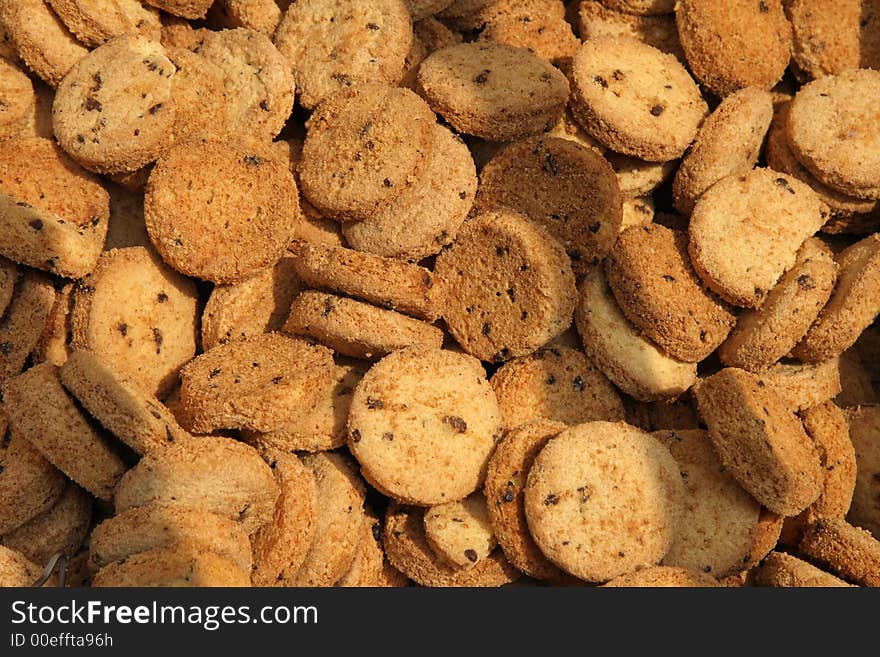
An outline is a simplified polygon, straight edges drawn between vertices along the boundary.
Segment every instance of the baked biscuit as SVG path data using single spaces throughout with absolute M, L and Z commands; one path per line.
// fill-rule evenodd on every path
M 0 439 L 0 495 L 4 501 L 0 508 L 0 536 L 13 532 L 33 519 L 51 510 L 58 501 L 65 489 L 66 481 L 64 475 L 42 456 L 41 452 L 25 438 L 4 429 L 3 435 Z M 2 422 L 5 427 L 5 412 L 0 408 L 0 414 L 4 418 Z
M 90 47 L 99 46 L 116 37 L 139 33 L 154 41 L 158 41 L 161 33 L 160 12 L 154 8 L 145 6 L 138 0 L 113 0 L 109 3 L 96 2 L 92 0 L 47 0 L 55 13 L 80 42 Z
M 667 588 L 671 587 L 692 588 L 716 587 L 720 584 L 713 576 L 691 569 L 668 566 L 650 566 L 617 577 L 602 586 L 607 587 Z
M 808 563 L 786 553 L 773 551 L 769 554 L 757 569 L 755 576 L 755 583 L 760 586 L 783 587 L 844 587 L 849 586 L 846 582 Z
M 36 101 L 33 84 L 26 74 L 10 61 L 0 58 L 0 138 L 16 136 L 25 130 L 28 117 L 34 114 Z
M 822 519 L 807 528 L 798 546 L 800 552 L 810 559 L 827 567 L 844 579 L 853 583 L 871 587 L 880 586 L 880 542 L 871 536 L 869 532 L 849 524 L 841 519 Z
M 852 441 L 858 466 L 852 500 L 847 516 L 848 521 L 869 531 L 876 537 L 880 536 L 880 442 L 877 437 L 880 433 L 880 406 L 866 406 L 859 408 L 847 409 L 846 415 L 849 425 L 849 436 Z
M 592 0 L 585 0 L 577 6 L 577 24 L 578 32 L 582 40 L 586 41 L 590 39 L 602 37 L 632 37 L 664 52 L 674 55 L 681 61 L 686 60 L 679 40 L 674 18 L 669 11 L 658 15 L 642 15 L 611 8 L 611 4 Z
M 32 587 L 42 574 L 42 568 L 17 551 L 4 546 L 0 545 L 0 587 Z M 52 582 L 48 581 L 45 586 L 52 586 Z
M 485 496 L 478 491 L 461 500 L 432 506 L 426 510 L 424 518 L 425 528 L 425 537 L 437 557 L 457 567 L 464 569 L 471 568 L 480 561 L 488 557 L 497 544 L 487 513 L 487 502 Z
M 55 294 L 51 281 L 41 273 L 26 270 L 19 278 L 9 305 L 4 315 L 0 317 L 0 383 L 22 372 L 29 355 L 37 345 L 44 330 L 48 323 L 53 306 Z
M 796 412 L 815 407 L 835 397 L 841 390 L 838 359 L 833 358 L 820 363 L 779 362 L 764 372 L 758 374 L 759 380 L 771 388 L 784 399 L 786 406 Z
M 212 4 L 214 0 L 145 0 L 147 4 L 151 5 L 158 8 L 171 15 L 189 19 L 197 19 L 204 18 L 208 10 Z
M 243 570 L 229 559 L 213 552 L 181 546 L 170 548 L 156 548 L 135 554 L 127 558 L 107 565 L 96 574 L 90 585 L 95 588 L 114 587 L 243 587 L 250 586 L 249 572 Z

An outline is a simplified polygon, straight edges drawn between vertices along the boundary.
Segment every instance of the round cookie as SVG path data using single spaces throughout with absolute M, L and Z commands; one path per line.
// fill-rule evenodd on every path
M 250 540 L 240 524 L 224 516 L 202 510 L 157 504 L 149 504 L 123 511 L 105 520 L 94 528 L 90 538 L 88 564 L 94 573 L 112 563 L 121 561 L 137 554 L 160 548 L 173 550 L 184 547 L 200 551 L 212 552 L 229 560 L 242 570 L 250 574 L 253 563 Z
M 795 264 L 797 251 L 806 239 L 818 231 L 828 218 L 828 209 L 808 186 L 793 178 L 768 169 L 759 168 L 741 176 L 730 176 L 721 180 L 703 194 L 695 205 L 689 226 L 689 251 L 692 263 L 699 276 L 716 294 L 737 305 L 752 308 L 760 307 L 785 271 Z
M 56 87 L 71 68 L 89 52 L 66 28 L 45 0 L 17 0 L 0 2 L 0 20 L 16 52 L 32 71 L 52 87 Z
M 70 278 L 81 278 L 93 269 L 103 246 L 107 232 L 109 216 L 109 196 L 98 179 L 80 168 L 52 140 L 37 138 L 17 138 L 4 141 L 0 157 L 0 254 L 14 261 Z
M 508 361 L 493 375 L 490 382 L 498 400 L 505 428 L 510 429 L 531 420 L 544 419 L 572 425 L 594 420 L 615 421 L 624 419 L 624 408 L 617 391 L 607 378 L 587 360 L 583 353 L 574 348 L 543 348 L 528 356 Z
M 701 126 L 689 151 L 678 169 L 673 184 L 673 198 L 676 209 L 684 215 L 690 215 L 698 198 L 715 183 L 728 176 L 746 174 L 756 163 L 773 116 L 772 94 L 756 88 L 745 88 L 727 96 Z
M 504 44 L 529 50 L 544 59 L 561 68 L 566 66 L 579 48 L 580 42 L 574 34 L 571 26 L 562 16 L 546 10 L 546 3 L 508 3 L 509 11 L 499 12 L 489 19 L 480 33 L 480 40 Z
M 758 521 L 757 528 L 748 559 L 742 566 L 746 571 L 757 565 L 769 552 L 773 550 L 780 541 L 781 534 L 786 518 L 762 507 Z
M 570 325 L 576 299 L 574 280 L 568 257 L 561 244 L 548 233 L 515 211 L 501 209 L 479 215 L 468 221 L 459 232 L 453 245 L 439 255 L 435 263 L 435 273 L 446 290 L 446 307 L 444 319 L 452 335 L 467 352 L 484 360 L 501 361 L 530 353 L 556 336 Z
M 605 262 L 604 269 L 608 283 L 622 312 L 637 329 L 672 357 L 687 362 L 699 362 L 708 356 L 725 340 L 735 321 L 733 313 L 703 287 L 688 258 L 688 238 L 684 232 L 674 231 L 660 225 L 629 228 L 621 234 Z
M 49 462 L 42 455 L 34 446 L 23 437 L 11 433 L 4 429 L 0 442 L 0 498 L 4 501 L 0 508 L 0 536 L 13 532 L 35 518 L 51 510 L 60 498 L 65 488 L 66 482 L 64 475 Z M 5 411 L 0 410 L 3 419 L 1 423 L 5 426 Z
M 348 421 L 350 450 L 360 464 L 363 476 L 381 492 L 399 501 L 427 506 L 462 499 L 479 487 L 483 480 L 488 459 L 501 431 L 501 418 L 496 399 L 481 364 L 472 357 L 442 349 L 412 348 L 391 354 L 372 367 L 355 389 Z
M 462 42 L 462 34 L 454 32 L 434 17 L 423 19 L 413 24 L 413 41 L 405 60 L 404 67 L 405 71 L 399 86 L 415 90 L 418 71 L 423 60 L 436 50 Z
M 839 270 L 837 284 L 828 301 L 809 330 L 791 352 L 794 357 L 809 362 L 820 362 L 839 355 L 852 346 L 863 330 L 871 324 L 880 312 L 880 233 L 876 233 L 845 249 L 835 257 Z
M 560 568 L 586 581 L 603 582 L 641 567 L 657 564 L 672 546 L 682 516 L 685 491 L 676 463 L 667 449 L 651 436 L 625 423 L 591 422 L 566 429 L 546 445 L 537 456 L 529 472 L 525 489 L 524 505 L 529 528 L 540 550 Z
M 678 35 L 674 17 L 670 12 L 659 15 L 639 15 L 610 8 L 610 4 L 591 0 L 585 0 L 577 7 L 577 23 L 578 33 L 583 41 L 603 37 L 632 37 L 662 51 L 676 56 L 683 63 L 685 59 Z
M 216 24 L 228 29 L 241 28 L 247 28 L 263 33 L 271 39 L 274 35 L 282 16 L 282 10 L 274 0 L 221 0 L 213 4 L 207 18 L 209 23 Z
M 186 428 L 195 433 L 204 434 L 223 429 L 249 429 L 255 431 L 274 431 L 285 425 L 289 417 L 297 415 L 302 407 L 311 407 L 332 384 L 333 365 L 332 354 L 329 349 L 309 342 L 275 333 L 269 333 L 223 344 L 199 356 L 181 369 L 180 408 L 178 415 Z
M 433 139 L 432 127 L 436 124 L 434 115 L 420 98 L 407 89 L 394 89 L 376 84 L 364 85 L 340 92 L 327 99 L 311 116 L 306 125 L 307 132 L 298 169 L 303 194 L 324 216 L 342 220 L 370 220 L 371 216 L 406 191 L 426 165 Z
M 176 110 L 171 81 L 176 69 L 161 45 L 142 36 L 122 36 L 96 49 L 77 63 L 59 84 L 53 104 L 53 128 L 60 146 L 85 168 L 101 173 L 127 172 L 134 171 L 154 161 L 170 145 Z
M 213 3 L 213 0 L 145 0 L 147 4 L 151 5 L 173 16 L 189 19 L 200 19 L 205 17 L 208 10 Z
M 172 127 L 172 142 L 177 143 L 201 139 L 222 141 L 234 138 L 236 131 L 243 127 L 239 124 L 231 124 L 228 110 L 232 105 L 225 85 L 224 70 L 208 58 L 182 48 L 167 48 L 167 55 L 177 70 L 171 80 L 171 94 L 174 98 L 176 107 L 174 123 Z
M 431 145 L 428 159 L 413 185 L 409 186 L 387 206 L 381 208 L 366 221 L 346 222 L 341 227 L 347 242 L 352 248 L 381 256 L 417 261 L 435 254 L 454 239 L 462 223 L 472 208 L 477 185 L 475 165 L 467 146 L 447 128 L 435 124 L 431 129 Z
M 161 158 L 150 176 L 145 199 L 145 221 L 150 238 L 163 259 L 181 273 L 219 283 L 237 282 L 278 263 L 293 236 L 294 227 L 301 219 L 296 183 L 287 167 L 259 152 L 236 146 L 217 143 L 192 142 L 175 145 Z M 223 178 L 223 194 L 217 194 L 216 180 Z
M 146 7 L 138 0 L 113 0 L 109 2 L 97 2 L 93 0 L 47 0 L 55 13 L 80 42 L 90 47 L 99 46 L 116 37 L 139 33 L 152 40 L 158 41 L 161 33 L 161 23 L 159 11 L 153 8 Z
M 755 582 L 758 586 L 781 587 L 846 587 L 850 585 L 836 577 L 816 567 L 811 564 L 788 554 L 774 551 L 768 555 L 756 570 L 755 575 Z
M 653 343 L 641 336 L 620 310 L 601 270 L 597 268 L 585 277 L 579 288 L 579 301 L 575 314 L 575 321 L 586 355 L 612 382 L 629 395 L 641 401 L 650 401 L 676 397 L 690 388 L 696 382 L 697 364 L 679 361 L 666 354 Z
M 680 157 L 691 143 L 708 109 L 696 84 L 682 64 L 674 57 L 632 38 L 602 37 L 586 41 L 573 59 L 571 72 L 572 82 L 571 110 L 576 119 L 589 134 L 605 146 L 617 152 L 655 162 L 663 162 Z
M 486 212 L 503 206 L 520 212 L 545 229 L 562 243 L 572 260 L 572 268 L 576 274 L 584 273 L 588 267 L 599 262 L 610 250 L 619 231 L 622 219 L 622 199 L 614 170 L 601 155 L 570 140 L 556 137 L 539 136 L 509 145 L 492 158 L 482 169 L 474 208 L 476 212 Z
M 186 440 L 189 436 L 178 424 L 171 412 L 159 401 L 146 393 L 132 380 L 122 373 L 118 372 L 106 361 L 92 352 L 84 350 L 74 350 L 60 369 L 60 380 L 65 387 L 101 425 L 139 454 L 164 447 L 178 440 Z
M 16 284 L 13 296 L 5 313 L 0 320 L 0 383 L 22 371 L 30 354 L 35 349 L 48 322 L 55 302 L 55 293 L 51 280 L 43 274 L 32 271 L 24 271 Z
M 701 417 L 708 427 L 709 435 L 723 465 L 743 487 L 767 508 L 781 515 L 797 515 L 817 499 L 822 490 L 822 472 L 816 447 L 807 435 L 800 421 L 787 406 L 783 397 L 769 386 L 763 384 L 758 377 L 743 370 L 727 368 L 703 380 L 694 392 Z
M 676 4 L 675 0 L 602 0 L 603 4 L 615 10 L 629 13 L 637 15 L 663 15 L 672 13 L 675 9 Z
M 663 565 L 665 566 L 650 566 L 617 577 L 603 585 L 603 587 L 669 588 L 692 588 L 715 587 L 719 586 L 719 582 L 713 576 L 694 570 Z
M 42 574 L 42 568 L 20 553 L 4 546 L 0 545 L 0 587 L 6 588 L 15 587 L 32 587 Z M 51 586 L 51 582 L 46 585 Z
M 457 568 L 468 569 L 488 557 L 497 544 L 487 513 L 487 500 L 478 490 L 462 500 L 435 505 L 427 509 L 424 516 L 425 538 L 436 556 Z
M 91 493 L 102 500 L 112 500 L 113 490 L 127 468 L 115 449 L 90 423 L 61 385 L 57 368 L 48 362 L 29 369 L 26 373 L 7 381 L 2 388 L 6 412 L 13 431 L 33 444 L 50 462 Z
M 682 518 L 672 545 L 662 561 L 664 565 L 682 567 L 709 574 L 718 578 L 740 571 L 744 562 L 748 560 L 759 520 L 760 506 L 724 469 L 705 431 L 697 430 L 668 430 L 651 434 L 664 444 L 678 463 L 685 488 Z
M 858 466 L 854 492 L 847 516 L 848 521 L 869 531 L 876 537 L 880 536 L 880 442 L 877 438 L 880 433 L 880 406 L 866 406 L 847 410 L 846 417 L 849 423 L 849 433 L 855 452 L 855 456 Z
M 253 448 L 229 438 L 199 437 L 173 444 L 161 450 L 149 452 L 123 477 L 115 491 L 114 501 L 117 512 L 154 503 L 197 509 L 219 514 L 239 522 L 249 535 L 272 519 L 279 491 L 271 471 Z
M 34 113 L 36 100 L 32 82 L 23 71 L 10 61 L 0 58 L 0 138 L 12 137 L 21 133 L 25 128 L 28 116 Z
M 676 3 L 675 16 L 679 35 L 689 66 L 698 80 L 712 93 L 724 97 L 741 88 L 750 87 L 769 90 L 782 78 L 790 59 L 791 27 L 785 17 L 781 0 L 730 0 L 721 3 L 696 0 L 680 0 Z
M 528 528 L 523 502 L 526 479 L 536 456 L 548 442 L 566 428 L 563 423 L 542 419 L 526 423 L 508 431 L 498 443 L 489 461 L 484 488 L 489 518 L 494 533 L 500 546 L 508 560 L 517 568 L 532 577 L 553 582 L 566 583 L 570 577 L 546 558 L 535 543 Z
M 77 284 L 72 315 L 72 347 L 92 351 L 139 385 L 147 392 L 159 398 L 164 397 L 176 383 L 179 368 L 194 357 L 196 351 L 197 297 L 195 285 L 169 268 L 150 251 L 140 246 L 106 252 L 90 275 Z
M 403 0 L 375 0 L 366 3 L 355 0 L 299 0 L 288 8 L 275 34 L 275 44 L 293 70 L 300 103 L 307 109 L 313 109 L 322 101 L 338 91 L 366 84 L 379 83 L 396 86 L 404 75 L 404 63 L 413 41 L 412 21 Z
M 782 397 L 787 407 L 793 411 L 797 412 L 812 408 L 835 397 L 841 390 L 837 357 L 820 363 L 779 362 L 759 375 L 760 381 L 769 387 Z
M 604 155 L 615 170 L 621 192 L 626 197 L 636 197 L 650 194 L 667 180 L 674 170 L 677 164 L 677 160 L 666 162 L 649 162 L 633 157 L 606 150 Z
M 754 372 L 761 372 L 790 352 L 807 331 L 832 293 L 837 277 L 837 265 L 829 248 L 818 239 L 810 238 L 804 242 L 798 251 L 795 263 L 769 292 L 760 308 L 747 310 L 737 318 L 736 325 L 719 350 L 719 357 L 725 365 L 742 368 Z
M 798 547 L 800 552 L 813 561 L 825 566 L 847 581 L 870 587 L 880 586 L 880 543 L 867 531 L 849 524 L 841 519 L 822 519 L 806 529 Z
M 549 130 L 559 121 L 564 111 L 569 85 L 564 75 L 549 63 L 523 48 L 487 42 L 458 44 L 436 51 L 422 62 L 417 79 L 418 89 L 429 105 L 458 131 L 493 141 L 512 141 Z
M 432 550 L 425 536 L 424 510 L 392 504 L 387 511 L 385 518 L 384 543 L 388 560 L 392 566 L 422 586 L 431 587 L 497 587 L 517 580 L 521 575 L 504 557 L 498 548 L 471 568 L 463 569 L 452 567 L 438 558 Z
M 106 566 L 97 573 L 91 583 L 92 588 L 119 587 L 250 587 L 249 573 L 243 570 L 229 559 L 210 551 L 199 550 L 182 546 L 171 548 L 157 548 L 136 554 Z
M 372 511 L 367 510 L 367 520 L 362 531 L 363 535 L 359 543 L 355 557 L 349 569 L 335 585 L 337 587 L 369 587 L 374 588 L 407 587 L 410 580 L 402 573 L 394 568 L 386 559 L 382 542 L 382 522 Z
M 839 192 L 865 199 L 880 199 L 880 149 L 877 145 L 878 135 L 876 125 L 873 119 L 874 108 L 868 99 L 880 92 L 880 72 L 867 69 L 856 69 L 809 83 L 800 89 L 791 104 L 788 117 L 787 134 L 790 147 L 799 161 L 818 179 Z

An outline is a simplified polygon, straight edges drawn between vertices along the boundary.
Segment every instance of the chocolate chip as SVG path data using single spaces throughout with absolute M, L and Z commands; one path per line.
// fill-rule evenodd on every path
M 331 298 L 326 298 L 324 302 L 324 309 L 322 312 L 322 316 L 327 317 L 334 310 L 334 306 Z
M 393 441 L 394 439 L 394 434 L 391 432 L 384 432 L 383 435 L 383 439 L 389 441 Z
M 92 76 L 93 84 L 91 88 L 90 87 L 90 92 L 95 93 L 99 91 L 102 86 L 102 78 L 100 73 L 95 72 Z
M 29 221 L 29 226 L 34 230 L 38 232 L 42 230 L 44 225 L 42 221 L 38 219 Z
M 359 443 L 361 439 L 361 434 L 359 430 L 358 429 L 354 429 L 350 432 L 350 436 L 351 442 L 355 443 Z
M 366 24 L 367 29 L 374 31 L 377 31 L 381 28 L 376 24 L 371 22 Z
M 572 380 L 572 386 L 574 390 L 581 392 L 585 389 L 585 385 L 583 380 L 581 376 L 577 375 Z
M 550 493 L 545 499 L 543 503 L 547 506 L 556 505 L 559 501 L 559 497 L 555 494 Z
M 485 84 L 488 80 L 489 74 L 490 76 L 491 70 L 485 69 L 475 76 L 474 81 L 477 84 Z
M 706 342 L 707 332 L 704 330 L 700 330 L 699 337 L 702 342 Z
M 810 290 L 815 288 L 815 284 L 811 276 L 807 274 L 801 274 L 797 279 L 797 283 L 799 287 L 806 290 Z
M 547 152 L 545 156 L 545 163 L 542 167 L 543 171 L 551 173 L 552 176 L 557 176 L 559 172 L 559 167 L 557 162 L 551 153 Z
M 528 312 L 525 310 L 524 309 L 521 313 L 521 320 L 523 321 L 527 320 L 528 316 Z
M 671 275 L 665 274 L 661 276 L 665 281 L 669 282 L 673 282 L 675 281 L 675 277 Z
M 556 379 L 554 375 L 553 376 L 552 374 L 547 377 L 546 382 L 547 385 L 553 385 L 556 383 Z
M 376 399 L 372 397 L 368 396 L 366 400 L 366 407 L 372 410 L 381 409 L 384 407 L 384 403 L 380 399 Z
M 503 502 L 509 503 L 514 500 L 513 483 L 508 480 L 506 489 L 502 498 Z
M 212 379 L 219 375 L 221 372 L 221 368 L 217 367 L 219 368 L 212 369 L 209 373 L 209 378 Z
M 601 87 L 606 88 L 608 87 L 608 82 L 601 76 L 595 76 L 593 80 L 601 86 Z
M 459 433 L 465 433 L 467 430 L 467 424 L 465 420 L 458 416 L 454 416 L 448 415 L 443 417 L 443 422 L 450 425 L 454 429 Z
M 157 328 L 153 328 L 152 331 L 153 339 L 156 345 L 156 352 L 157 354 L 161 353 L 161 349 L 163 342 L 163 335 L 161 331 Z
M 268 100 L 263 99 L 259 104 L 259 107 L 264 111 L 269 112 L 270 110 L 270 106 Z
M 623 72 L 621 70 L 617 69 L 613 71 L 612 76 L 614 80 L 619 81 L 623 80 L 625 76 Z
M 247 155 L 242 158 L 242 161 L 246 164 L 252 166 L 260 166 L 262 162 L 258 156 L 254 155 Z
M 491 329 L 491 324 L 489 323 L 484 323 L 482 327 L 482 334 L 486 336 L 490 335 Z
M 5 342 L 0 343 L 0 354 L 5 356 L 9 356 L 13 350 L 13 344 L 7 341 L 3 341 Z
M 159 293 L 157 297 L 158 303 L 163 303 L 167 302 L 169 297 L 166 293 L 162 292 L 160 293 Z
M 125 323 L 119 323 L 116 328 L 120 332 L 122 336 L 126 336 L 127 335 L 128 325 Z
M 594 234 L 598 233 L 601 228 L 601 222 L 598 222 L 598 221 L 593 224 L 589 226 L 589 228 L 590 232 Z
M 385 178 L 383 181 L 384 186 L 388 188 L 392 188 L 394 186 L 393 182 L 389 178 Z
M 333 73 L 330 78 L 346 86 L 351 86 L 352 82 L 351 78 L 347 75 L 343 73 L 334 73 Z
M 789 183 L 787 179 L 783 177 L 780 177 L 775 180 L 776 184 L 783 188 L 791 194 L 795 194 L 796 193 Z
M 467 549 L 463 552 L 466 558 L 473 563 L 477 562 L 478 556 L 476 551 L 472 549 Z
M 157 103 L 149 108 L 148 112 L 152 115 L 154 115 L 160 111 L 163 106 L 163 103 Z
M 762 0 L 760 0 L 758 4 L 759 10 L 762 13 L 767 13 L 769 12 L 769 8 L 766 3 Z
M 465 200 L 467 197 L 467 193 L 466 191 L 462 191 L 459 193 L 459 197 L 461 200 Z
M 95 97 L 89 96 L 86 100 L 84 104 L 86 111 L 102 111 L 102 105 Z
M 281 383 L 283 380 L 283 376 L 277 376 L 272 378 L 271 382 L 276 385 Z
M 664 106 L 658 104 L 653 106 L 650 110 L 650 112 L 653 116 L 658 117 L 663 114 L 664 110 L 665 110 Z
M 515 291 L 513 288 L 508 288 L 506 292 L 511 301 L 511 302 L 515 302 L 516 298 Z

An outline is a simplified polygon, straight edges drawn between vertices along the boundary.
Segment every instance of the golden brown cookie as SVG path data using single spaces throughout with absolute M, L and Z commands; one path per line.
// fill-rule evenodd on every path
M 841 519 L 822 519 L 807 528 L 798 546 L 799 550 L 808 558 L 824 566 L 844 579 L 853 583 L 873 587 L 880 586 L 880 542 L 871 536 L 869 532 L 849 524 Z
M 0 409 L 4 431 L 0 441 L 0 499 L 4 500 L 0 508 L 0 535 L 9 534 L 35 518 L 51 510 L 58 501 L 65 488 L 66 482 L 64 475 L 42 456 L 41 452 L 25 438 L 18 435 L 12 435 L 6 427 L 6 412 Z
M 480 40 L 484 40 L 527 49 L 558 67 L 565 69 L 580 46 L 580 42 L 574 34 L 571 26 L 562 15 L 547 10 L 547 4 L 559 5 L 558 3 L 534 2 L 508 2 L 508 11 L 499 11 L 488 19 L 480 34 Z
M 42 567 L 36 564 L 19 552 L 4 546 L 0 545 L 0 587 L 32 587 L 42 573 Z M 47 582 L 47 586 L 52 586 L 52 582 Z
M 769 554 L 757 569 L 755 576 L 755 583 L 760 586 L 781 587 L 844 587 L 849 586 L 846 582 L 808 563 L 786 553 L 773 551 Z
M 243 570 L 229 559 L 213 552 L 182 546 L 169 548 L 156 548 L 135 554 L 127 558 L 107 565 L 96 574 L 90 585 L 95 588 L 114 587 L 243 587 L 250 586 L 249 572 Z
M 161 32 L 160 12 L 154 8 L 145 6 L 138 0 L 113 0 L 107 3 L 90 0 L 48 0 L 50 5 L 56 14 L 81 43 L 91 47 L 99 46 L 108 41 L 120 36 L 139 33 L 157 42 Z
M 601 37 L 632 37 L 664 52 L 674 55 L 681 61 L 686 60 L 679 40 L 673 14 L 665 12 L 659 15 L 640 15 L 617 9 L 612 9 L 611 4 L 590 0 L 585 0 L 577 5 L 577 26 L 580 37 L 583 41 Z
M 405 587 L 409 585 L 409 580 L 406 575 L 397 570 L 390 564 L 385 556 L 382 538 L 382 522 L 371 510 L 367 510 L 367 520 L 362 531 L 363 535 L 358 546 L 356 554 L 349 569 L 334 586 L 341 587 L 380 587 L 384 588 L 393 587 Z
M 20 373 L 24 367 L 28 356 L 37 345 L 44 330 L 48 323 L 54 303 L 55 292 L 49 278 L 40 273 L 32 271 L 24 271 L 15 285 L 13 296 L 5 313 L 0 319 L 0 383 Z
M 425 538 L 436 556 L 458 568 L 466 569 L 471 568 L 489 555 L 498 544 L 488 517 L 486 497 L 478 491 L 461 500 L 435 505 L 427 509 L 424 516 Z
M 838 359 L 834 358 L 817 364 L 792 362 L 779 362 L 758 375 L 761 382 L 774 389 L 777 394 L 782 397 L 787 407 L 796 412 L 817 406 L 835 397 L 841 389 L 838 365 Z
M 858 467 L 854 490 L 847 518 L 854 525 L 865 528 L 876 537 L 880 536 L 880 439 L 880 406 L 865 406 L 860 408 L 847 409 L 846 416 L 849 423 L 849 436 L 852 442 Z
M 18 135 L 25 130 L 28 117 L 34 114 L 36 101 L 33 84 L 26 74 L 13 63 L 4 59 L 0 58 L 0 137 L 4 138 Z
M 274 0 L 221 0 L 213 4 L 207 16 L 208 22 L 229 29 L 243 27 L 263 33 L 271 39 L 274 35 L 282 16 L 282 10 Z
M 650 566 L 617 577 L 602 586 L 607 587 L 615 587 L 660 588 L 674 587 L 691 588 L 716 587 L 720 584 L 713 576 L 691 569 L 667 566 Z

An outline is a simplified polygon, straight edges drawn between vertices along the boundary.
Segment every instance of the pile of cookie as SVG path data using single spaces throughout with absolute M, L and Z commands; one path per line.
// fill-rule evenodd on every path
M 880 8 L 879 0 L 370 0 L 0 0 L 0 584 L 7 586 L 438 586 L 564 585 L 655 586 L 839 586 L 880 584 Z

